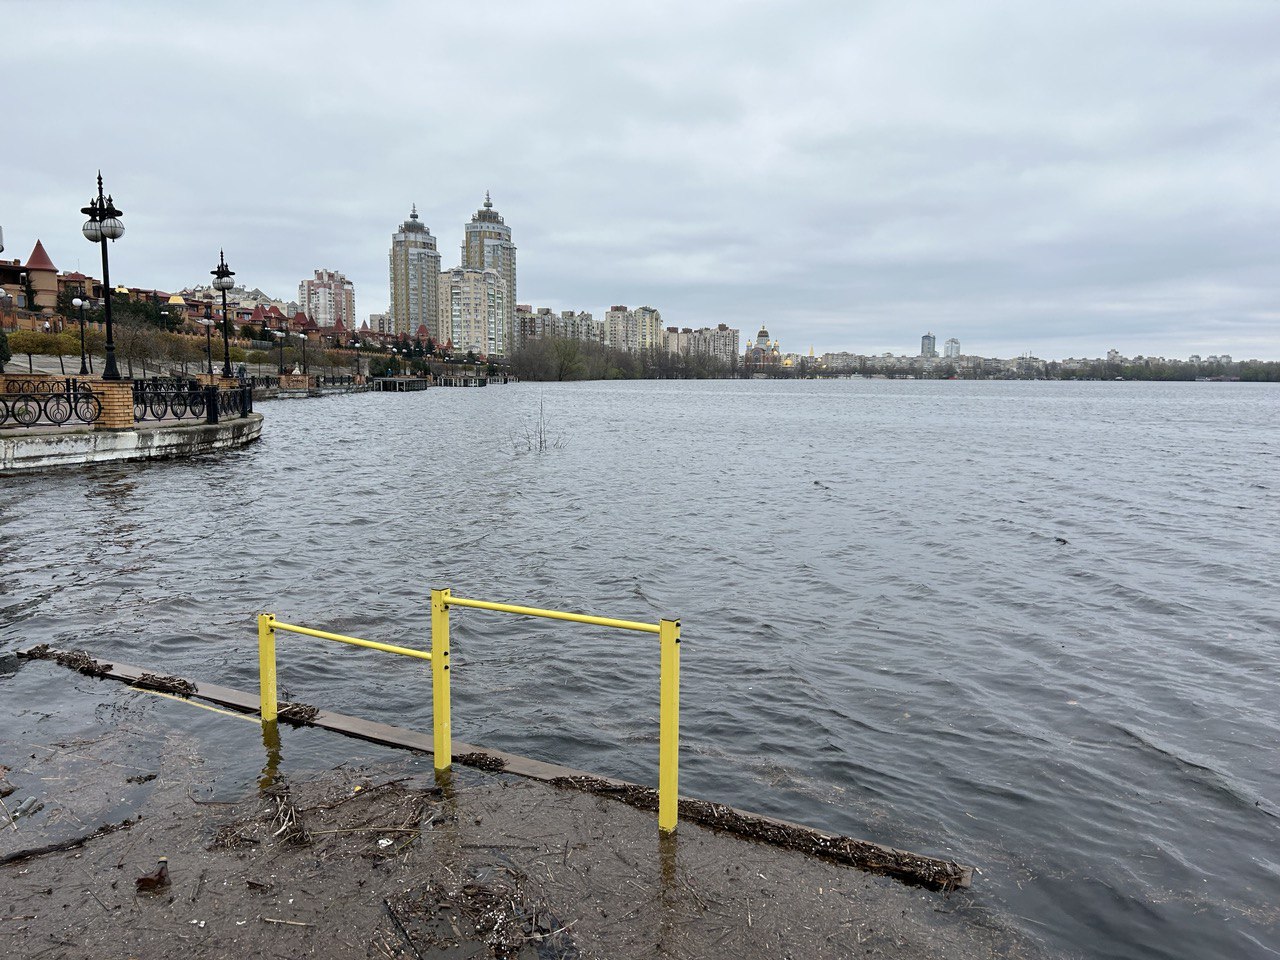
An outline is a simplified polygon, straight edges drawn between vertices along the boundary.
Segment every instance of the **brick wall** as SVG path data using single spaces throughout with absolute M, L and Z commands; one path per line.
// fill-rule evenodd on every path
M 129 379 L 119 381 L 99 381 L 94 383 L 92 388 L 102 404 L 102 412 L 95 426 L 96 429 L 111 430 L 130 429 L 134 427 L 133 398 L 132 383 Z

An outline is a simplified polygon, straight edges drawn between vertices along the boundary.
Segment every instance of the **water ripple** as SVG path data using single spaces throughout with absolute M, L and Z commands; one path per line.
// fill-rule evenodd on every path
M 683 618 L 682 782 L 684 792 L 979 864 L 983 872 L 973 900 L 1070 952 L 1095 957 L 1273 958 L 1280 872 L 1280 770 L 1272 756 L 1280 731 L 1280 568 L 1270 561 L 1280 523 L 1274 483 L 1280 391 L 1274 385 L 853 382 L 528 385 L 266 404 L 263 441 L 229 456 L 9 478 L 0 487 L 0 654 L 39 640 L 249 690 L 255 688 L 257 613 L 409 646 L 429 645 L 428 589 L 640 619 Z M 657 775 L 657 649 L 652 637 L 455 609 L 454 729 L 458 737 L 646 783 Z M 280 682 L 291 698 L 430 729 L 430 679 L 422 663 L 282 636 Z M 511 455 L 541 401 L 557 449 Z

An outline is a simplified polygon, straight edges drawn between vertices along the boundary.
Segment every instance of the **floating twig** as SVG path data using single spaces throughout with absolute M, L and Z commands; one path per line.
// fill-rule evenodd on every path
M 193 890 L 190 897 L 190 902 L 195 902 L 200 892 L 206 876 L 207 872 L 206 870 L 202 870 L 193 887 Z
M 2 809 L 8 821 L 8 825 L 16 832 L 18 828 L 16 820 L 9 811 L 7 807 L 4 803 L 3 799 L 0 799 L 0 809 Z

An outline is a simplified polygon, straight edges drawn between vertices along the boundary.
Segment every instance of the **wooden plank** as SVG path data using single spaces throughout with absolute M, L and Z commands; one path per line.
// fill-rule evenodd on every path
M 455 739 L 452 744 L 453 759 L 467 765 L 510 774 L 546 783 L 558 780 L 557 786 L 567 786 L 566 781 L 577 778 L 595 782 L 579 788 L 600 794 L 599 785 L 625 792 L 650 789 L 626 781 L 463 742 Z M 370 742 L 430 754 L 434 754 L 431 734 L 320 709 L 309 725 Z M 190 699 L 201 700 L 249 714 L 259 714 L 258 696 L 213 683 L 198 683 Z M 808 834 L 817 839 L 837 840 L 841 838 L 798 823 L 717 804 L 724 812 Z M 100 665 L 98 676 L 133 684 L 145 673 L 159 675 L 159 671 L 118 663 Z M 913 858 L 927 864 L 947 865 L 951 862 L 867 841 L 857 840 L 894 858 Z M 955 864 L 962 873 L 954 885 L 963 888 L 971 887 L 973 871 L 971 866 Z M 50 649 L 41 655 L 41 659 L 51 659 L 63 652 Z M 681 802 L 691 799 L 681 796 Z

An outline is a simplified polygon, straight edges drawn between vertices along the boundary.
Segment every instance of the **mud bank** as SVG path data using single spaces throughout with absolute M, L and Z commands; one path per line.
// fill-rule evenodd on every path
M 15 797 L 39 795 L 44 808 L 0 830 L 0 948 L 6 955 L 74 957 L 242 956 L 444 958 L 732 957 L 736 960 L 868 956 L 965 958 L 1037 956 L 1031 946 L 993 919 L 969 890 L 942 894 L 685 822 L 674 841 L 659 839 L 652 814 L 601 795 L 494 772 L 464 769 L 437 783 L 428 757 L 388 751 L 351 766 L 361 744 L 325 731 L 282 727 L 274 753 L 258 724 L 163 695 L 80 676 L 48 663 L 31 662 L 19 669 L 38 683 L 10 684 L 6 694 L 64 689 L 57 711 L 36 703 L 15 704 L 16 720 L 0 741 L 0 760 Z M 209 748 L 247 753 L 261 770 L 248 783 Z M 137 880 L 154 874 L 160 857 L 167 857 L 167 878 L 153 890 L 139 890 Z M 303 737 L 309 763 L 284 761 Z

